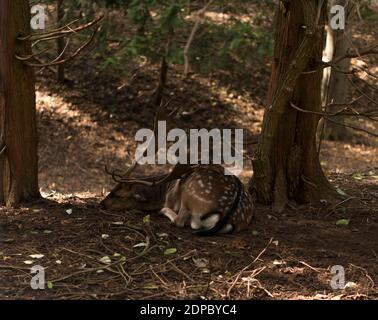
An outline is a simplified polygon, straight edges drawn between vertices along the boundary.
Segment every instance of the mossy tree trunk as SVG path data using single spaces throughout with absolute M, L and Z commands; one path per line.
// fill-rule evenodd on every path
M 254 175 L 250 184 L 252 191 L 256 193 L 259 203 L 272 204 L 275 211 L 281 212 L 291 199 L 301 203 L 308 202 L 314 203 L 333 194 L 333 189 L 324 175 L 320 165 L 316 144 L 316 134 L 319 118 L 314 115 L 297 111 L 291 107 L 291 102 L 300 108 L 312 111 L 321 111 L 321 90 L 322 70 L 317 66 L 322 57 L 324 35 L 325 9 L 326 0 L 320 9 L 321 0 L 280 1 L 276 16 L 276 24 L 274 58 L 268 95 L 267 107 L 264 114 L 263 127 L 253 165 Z
M 34 72 L 31 67 L 26 66 L 15 58 L 15 54 L 22 55 L 31 55 L 31 43 L 27 41 L 18 41 L 17 37 L 30 34 L 30 12 L 29 1 L 19 0 L 0 0 L 0 154 L 0 203 L 9 206 L 13 206 L 30 199 L 39 196 L 38 184 L 37 155 L 37 140 Z

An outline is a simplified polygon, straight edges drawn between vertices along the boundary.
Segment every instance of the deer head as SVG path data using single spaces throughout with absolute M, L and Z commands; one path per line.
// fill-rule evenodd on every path
M 165 189 L 169 183 L 180 178 L 192 170 L 196 166 L 177 164 L 170 173 L 166 174 L 151 176 L 144 176 L 135 178 L 131 176 L 137 167 L 139 167 L 138 159 L 135 159 L 125 173 L 121 174 L 114 171 L 110 172 L 106 166 L 105 171 L 112 176 L 113 180 L 118 183 L 114 189 L 107 195 L 105 199 L 101 201 L 100 205 L 106 209 L 117 210 L 129 210 L 134 209 L 150 211 L 161 209 L 164 202 Z M 157 136 L 158 122 L 171 117 L 176 110 L 168 114 L 164 111 L 169 102 L 165 105 L 161 104 L 158 109 L 155 116 L 153 130 L 155 137 Z M 146 148 L 147 149 L 153 139 L 151 139 Z M 155 139 L 155 144 L 157 144 L 157 139 Z M 155 145 L 155 150 L 157 150 L 157 145 Z

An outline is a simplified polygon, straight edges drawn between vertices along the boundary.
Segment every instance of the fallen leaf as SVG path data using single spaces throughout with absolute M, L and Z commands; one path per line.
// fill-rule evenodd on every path
M 354 282 L 347 282 L 344 287 L 344 289 L 352 288 L 356 288 L 357 286 L 358 285 Z
M 199 268 L 204 268 L 208 266 L 209 262 L 209 260 L 205 258 L 201 258 L 195 259 L 197 258 L 192 258 L 193 261 L 195 266 Z
M 164 255 L 169 255 L 173 254 L 177 252 L 177 249 L 175 248 L 168 248 L 164 251 Z
M 360 181 L 358 180 L 363 180 L 363 176 L 361 174 L 357 173 L 358 174 L 354 174 L 353 177 L 354 179 Z
M 341 226 L 345 226 L 349 225 L 350 221 L 350 219 L 338 219 L 340 220 L 336 221 L 336 225 Z
M 147 243 L 141 242 L 143 243 L 139 243 L 133 246 L 134 248 L 141 247 L 146 247 L 147 245 Z
M 125 224 L 121 221 L 114 221 L 116 222 L 112 222 L 111 224 L 116 225 L 121 225 Z
M 157 236 L 161 238 L 167 237 L 170 236 L 166 233 L 157 233 Z
M 34 259 L 40 259 L 44 257 L 44 255 L 42 254 L 33 254 L 28 256 Z
M 152 284 L 151 285 L 147 285 L 142 288 L 149 290 L 159 289 L 159 286 Z
M 347 196 L 347 195 L 344 191 L 339 188 L 336 188 L 336 190 L 339 194 L 343 196 Z
M 105 264 L 110 264 L 111 263 L 111 259 L 107 256 L 103 256 L 105 257 L 102 257 L 99 261 Z

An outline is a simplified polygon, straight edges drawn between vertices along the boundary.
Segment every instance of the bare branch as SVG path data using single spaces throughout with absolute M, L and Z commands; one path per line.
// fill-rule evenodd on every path
M 361 113 L 350 107 L 346 107 L 334 113 L 320 112 L 303 109 L 295 105 L 294 103 L 290 102 L 291 107 L 300 112 L 310 114 L 317 115 L 317 116 L 326 118 L 327 117 L 334 117 L 342 115 L 347 116 L 364 117 L 369 119 L 373 121 L 378 121 L 378 119 L 375 119 L 375 117 L 378 117 L 378 113 L 377 115 L 373 115 L 365 113 Z
M 1 155 L 6 151 L 7 147 L 5 144 L 1 149 L 0 151 L 0 155 Z
M 371 102 L 376 105 L 378 105 L 378 102 L 374 101 L 376 100 L 366 94 L 354 83 L 350 77 L 347 77 L 349 82 L 351 83 L 351 84 L 357 91 Z
M 340 126 L 348 127 L 352 129 L 366 133 L 375 137 L 378 137 L 378 134 L 375 133 L 360 127 L 355 126 L 348 124 L 340 123 L 328 117 L 324 117 L 324 119 L 333 123 Z
M 328 104 L 323 107 L 324 109 L 340 106 L 350 106 L 354 104 L 360 100 L 360 99 L 364 97 L 362 96 L 358 96 L 360 97 L 356 98 L 349 102 L 345 103 L 332 103 Z
M 73 29 L 69 27 L 71 23 L 70 23 L 65 26 L 61 28 L 57 29 L 58 31 L 47 32 L 42 34 L 33 35 L 29 35 L 24 37 L 19 37 L 18 40 L 23 41 L 31 41 L 46 40 L 50 40 L 66 36 L 70 34 L 77 33 L 93 26 L 100 22 L 104 17 L 105 16 L 100 16 L 100 17 L 94 20 L 93 20 L 86 24 L 80 26 Z M 68 28 L 70 30 L 64 30 L 64 28 Z
M 333 67 L 339 63 L 341 61 L 345 59 L 358 58 L 360 58 L 364 56 L 374 54 L 378 54 L 378 44 L 376 44 L 359 52 L 353 53 L 348 53 L 344 55 L 337 57 L 335 57 L 332 61 L 328 62 L 322 62 L 321 65 L 322 68 Z
M 36 57 L 37 56 L 47 52 L 50 50 L 51 50 L 51 48 L 47 48 L 39 52 L 25 56 L 20 56 L 16 54 L 15 53 L 15 58 L 21 61 L 24 61 L 29 60 Z
M 298 111 L 299 111 L 303 113 L 312 114 L 317 116 L 322 117 L 328 121 L 329 121 L 337 125 L 342 126 L 348 127 L 352 129 L 366 133 L 375 137 L 378 137 L 378 134 L 375 133 L 370 131 L 363 128 L 352 125 L 340 123 L 332 119 L 333 116 L 336 116 L 341 114 L 341 112 L 333 114 L 329 114 L 324 112 L 317 112 L 303 109 L 298 107 L 294 104 L 290 102 L 291 107 Z M 362 116 L 361 114 L 343 114 L 346 115 L 355 115 Z M 373 119 L 373 120 L 378 121 L 377 119 Z
M 66 58 L 61 60 L 56 60 L 58 59 L 62 56 L 65 50 L 65 48 L 62 52 L 58 57 L 51 62 L 49 63 L 37 63 L 23 62 L 26 64 L 33 67 L 42 67 L 53 66 L 63 64 L 68 62 L 72 60 L 77 56 L 87 47 L 92 43 L 98 30 L 98 28 L 96 28 L 92 34 L 89 40 L 80 47 L 70 56 Z M 65 46 L 67 47 L 68 42 Z
M 200 10 L 199 10 L 196 21 L 189 37 L 184 49 L 184 61 L 185 59 L 184 66 L 184 72 L 185 78 L 188 74 L 189 70 L 189 51 L 195 35 L 198 29 L 204 18 L 205 14 L 206 11 L 211 4 L 212 4 L 213 0 L 211 0 Z

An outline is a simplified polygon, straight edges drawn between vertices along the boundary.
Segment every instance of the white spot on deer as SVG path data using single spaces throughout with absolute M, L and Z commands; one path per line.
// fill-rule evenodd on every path
M 199 194 L 195 192 L 191 195 L 195 198 L 200 201 L 207 203 L 212 203 L 213 201 L 214 200 L 204 198 L 199 195 Z

